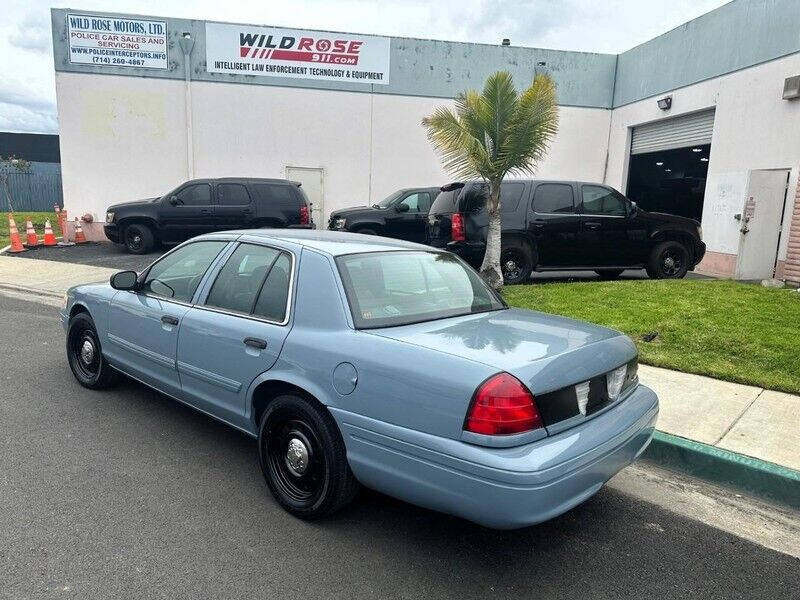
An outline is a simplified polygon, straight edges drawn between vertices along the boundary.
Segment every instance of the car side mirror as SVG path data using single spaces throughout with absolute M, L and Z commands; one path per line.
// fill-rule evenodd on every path
M 630 201 L 629 209 L 628 210 L 628 214 L 632 216 L 636 213 L 638 209 L 637 205 L 634 201 Z
M 409 205 L 400 203 L 396 207 L 396 212 L 401 213 L 408 212 L 410 208 Z
M 168 199 L 169 203 L 173 206 L 176 206 L 180 204 L 183 204 L 177 196 L 172 196 Z
M 136 271 L 129 270 L 118 272 L 111 276 L 110 281 L 111 287 L 117 290 L 126 290 L 131 291 L 137 289 L 138 285 L 138 275 Z

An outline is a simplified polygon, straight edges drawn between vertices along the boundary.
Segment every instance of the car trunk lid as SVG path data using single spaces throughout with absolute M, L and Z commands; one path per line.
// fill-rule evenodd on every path
M 606 373 L 627 363 L 635 362 L 637 348 L 628 337 L 608 328 L 563 317 L 519 309 L 508 309 L 403 326 L 371 330 L 375 334 L 480 362 L 513 375 L 523 382 L 533 394 L 549 433 L 563 429 L 565 423 L 578 424 L 575 416 L 589 417 L 611 403 L 605 388 Z M 578 402 L 578 384 L 584 391 L 588 381 L 588 398 L 584 398 L 583 411 Z

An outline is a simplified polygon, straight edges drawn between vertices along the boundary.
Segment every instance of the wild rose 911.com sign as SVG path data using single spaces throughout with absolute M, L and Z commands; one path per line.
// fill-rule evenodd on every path
M 389 83 L 389 64 L 390 42 L 388 38 L 352 34 L 213 23 L 206 23 L 206 50 L 207 70 L 211 72 L 365 83 L 385 85 Z

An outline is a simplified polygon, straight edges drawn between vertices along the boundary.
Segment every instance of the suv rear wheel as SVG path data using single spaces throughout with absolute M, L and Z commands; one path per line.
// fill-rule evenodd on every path
M 125 227 L 123 234 L 123 240 L 127 250 L 133 254 L 144 254 L 151 250 L 154 246 L 155 239 L 152 230 L 144 224 L 135 223 Z
M 505 284 L 512 285 L 524 283 L 528 281 L 534 266 L 533 253 L 529 246 L 523 243 L 517 242 L 504 247 L 501 252 L 500 263 L 502 273 Z
M 679 242 L 675 241 L 666 241 L 658 244 L 654 247 L 651 253 L 646 270 L 649 277 L 656 279 L 674 278 L 675 279 L 683 278 L 687 273 L 689 266 L 690 256 L 689 252 L 685 246 Z

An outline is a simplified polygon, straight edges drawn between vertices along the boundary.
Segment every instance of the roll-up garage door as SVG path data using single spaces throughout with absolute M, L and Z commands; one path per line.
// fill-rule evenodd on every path
M 711 143 L 714 119 L 714 109 L 708 111 L 667 119 L 633 128 L 631 150 L 631 154 L 639 154 Z

